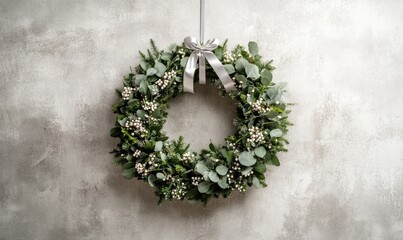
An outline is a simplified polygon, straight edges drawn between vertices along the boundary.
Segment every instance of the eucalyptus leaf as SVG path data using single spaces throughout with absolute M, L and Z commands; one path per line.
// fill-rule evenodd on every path
M 209 176 L 209 171 L 205 171 L 203 174 L 203 179 L 206 181 L 210 181 Z
M 202 174 L 210 169 L 206 166 L 204 161 L 201 161 L 197 163 L 195 169 L 196 167 L 196 171 L 201 174 Z
M 147 179 L 148 179 L 148 182 L 151 187 L 155 187 L 154 182 L 156 180 L 156 176 L 152 174 L 150 174 Z
M 206 182 L 205 181 L 198 184 L 198 191 L 201 193 L 207 193 L 209 191 L 211 184 L 212 183 Z
M 161 152 L 160 153 L 161 160 L 165 161 L 166 159 L 167 158 L 165 153 Z
M 266 149 L 262 146 L 255 148 L 254 151 L 255 155 L 261 158 L 263 158 L 266 154 Z
M 156 177 L 159 179 L 164 179 L 165 177 L 165 175 L 163 173 L 159 172 L 156 174 Z
M 223 49 L 220 47 L 219 47 L 215 49 L 214 52 L 214 53 L 218 59 L 222 59 L 223 55 Z
M 139 91 L 144 94 L 146 94 L 148 90 L 148 81 L 144 80 L 140 83 Z
M 213 182 L 217 183 L 219 181 L 219 177 L 217 173 L 213 171 L 212 170 L 209 174 L 209 179 Z
M 225 176 L 227 173 L 229 169 L 227 169 L 229 168 L 223 165 L 220 165 L 216 167 L 216 169 L 217 173 L 223 176 Z
M 260 76 L 259 72 L 259 68 L 256 65 L 252 64 L 248 63 L 250 64 L 245 65 L 245 71 L 248 79 L 249 78 L 253 80 L 255 80 L 259 78 Z
M 226 158 L 228 154 L 228 150 L 227 152 L 226 148 L 220 148 L 219 150 L 222 155 L 222 156 Z
M 251 166 L 256 163 L 256 159 L 254 157 L 252 152 L 248 151 L 246 151 L 242 152 L 239 156 L 239 162 L 244 166 Z
M 157 61 L 156 60 L 154 67 L 155 70 L 156 68 L 156 72 L 155 75 L 159 77 L 162 77 L 164 74 L 166 70 L 166 66 L 163 64 Z
M 148 68 L 146 74 L 147 76 L 151 76 L 157 73 L 157 69 L 153 68 Z
M 239 58 L 236 62 L 235 67 L 237 71 L 241 72 L 245 70 L 245 66 L 250 63 L 245 59 L 243 58 Z
M 172 54 L 172 53 L 165 52 L 161 54 L 161 59 L 167 61 L 171 60 L 173 55 Z
M 249 51 L 253 56 L 258 54 L 259 50 L 258 46 L 256 42 L 251 41 L 248 43 L 248 47 Z
M 266 92 L 266 93 L 270 98 L 271 99 L 275 99 L 278 94 L 278 89 L 277 89 L 273 87 L 271 88 L 269 88 Z
M 185 67 L 187 63 L 188 59 L 188 57 L 185 57 L 181 59 L 180 64 L 182 67 Z
M 258 178 L 254 176 L 252 182 L 254 187 L 260 189 L 258 188 L 262 188 L 263 187 Z
M 227 177 L 223 177 L 218 183 L 218 185 L 221 187 L 219 188 L 226 189 L 229 187 L 227 181 Z
M 127 122 L 127 118 L 123 118 L 125 119 L 118 120 L 118 121 L 121 126 L 125 126 L 126 122 Z
M 236 74 L 235 77 L 236 80 L 240 82 L 244 82 L 243 83 L 247 82 L 247 78 L 243 75 L 239 74 Z
M 138 86 L 140 85 L 141 81 L 146 80 L 146 75 L 142 74 L 138 74 L 140 75 L 136 75 L 135 78 L 135 85 Z
M 251 172 L 251 170 L 254 168 L 250 167 L 246 167 L 248 168 L 243 169 L 241 173 L 243 174 L 241 175 L 245 175 L 244 176 Z
M 235 70 L 234 66 L 230 64 L 226 64 L 225 66 L 224 64 L 224 67 L 228 74 L 231 74 L 235 72 Z
M 154 151 L 158 152 L 161 151 L 161 150 L 163 146 L 163 142 L 161 141 L 157 141 L 155 144 Z
M 208 194 L 212 194 L 214 190 L 214 188 L 210 187 L 210 189 L 205 193 Z
M 277 137 L 281 137 L 282 135 L 282 131 L 279 129 L 274 129 L 270 131 L 270 135 L 272 138 Z
M 261 83 L 264 85 L 269 85 L 271 83 L 272 79 L 272 77 L 273 77 L 271 72 L 269 70 L 265 69 L 261 72 Z
M 141 60 L 140 63 L 141 68 L 145 71 L 148 71 L 146 70 L 152 66 L 146 61 L 144 60 Z

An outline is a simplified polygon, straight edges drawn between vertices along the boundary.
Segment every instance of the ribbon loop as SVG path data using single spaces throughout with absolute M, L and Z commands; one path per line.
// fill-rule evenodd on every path
M 212 51 L 217 48 L 219 44 L 219 40 L 214 38 L 209 40 L 204 44 L 200 43 L 195 37 L 186 37 L 184 41 L 185 46 L 189 49 L 193 50 L 186 64 L 184 74 L 184 92 L 189 92 L 193 93 L 194 91 L 193 87 L 194 83 L 193 82 L 195 70 L 197 69 L 197 62 L 199 62 L 199 84 L 206 84 L 206 60 L 207 60 L 218 76 L 227 92 L 232 91 L 236 91 L 235 85 L 222 64 Z

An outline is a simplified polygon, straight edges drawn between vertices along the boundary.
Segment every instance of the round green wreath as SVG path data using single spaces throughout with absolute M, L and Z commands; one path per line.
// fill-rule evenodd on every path
M 141 59 L 140 65 L 124 77 L 124 91 L 116 90 L 119 97 L 118 102 L 113 105 L 113 112 L 117 114 L 116 125 L 111 131 L 111 136 L 119 138 L 121 143 L 111 152 L 116 156 L 115 164 L 122 165 L 122 175 L 127 178 L 136 177 L 148 182 L 155 189 L 160 202 L 175 199 L 186 199 L 192 202 L 201 201 L 204 205 L 212 197 L 229 197 L 233 190 L 244 192 L 252 185 L 258 188 L 266 185 L 265 180 L 266 164 L 280 166 L 276 153 L 286 150 L 285 146 L 288 142 L 283 136 L 291 124 L 288 120 L 289 105 L 282 100 L 285 84 L 272 82 L 272 69 L 271 62 L 263 62 L 255 42 L 249 42 L 248 51 L 242 46 L 238 45 L 231 51 L 227 51 L 227 40 L 213 51 L 235 83 L 237 91 L 227 93 L 211 67 L 206 65 L 206 76 L 219 90 L 220 96 L 228 95 L 237 105 L 237 116 L 234 122 L 238 132 L 226 138 L 226 145 L 216 146 L 210 142 L 209 149 L 203 149 L 200 153 L 190 152 L 182 137 L 177 140 L 170 141 L 162 129 L 166 120 L 169 101 L 183 92 L 183 77 L 184 67 L 191 52 L 183 45 L 172 44 L 167 51 L 159 51 L 151 39 L 151 47 L 145 55 L 140 51 Z M 199 78 L 196 72 L 195 79 Z

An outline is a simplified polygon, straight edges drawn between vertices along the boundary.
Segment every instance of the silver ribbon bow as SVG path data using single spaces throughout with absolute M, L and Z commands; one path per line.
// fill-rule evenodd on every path
M 227 92 L 232 91 L 236 91 L 235 85 L 222 64 L 212 51 L 217 48 L 219 44 L 219 40 L 214 38 L 209 40 L 204 44 L 202 44 L 194 37 L 185 37 L 184 42 L 185 46 L 189 49 L 194 50 L 191 54 L 187 62 L 185 67 L 184 78 L 184 92 L 194 92 L 194 74 L 197 67 L 197 62 L 199 62 L 199 84 L 206 84 L 206 59 L 214 70 L 221 81 L 223 85 Z

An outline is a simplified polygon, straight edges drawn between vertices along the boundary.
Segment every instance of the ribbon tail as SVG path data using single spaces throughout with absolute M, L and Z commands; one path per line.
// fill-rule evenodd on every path
M 234 83 L 230 77 L 222 64 L 219 60 L 214 54 L 214 53 L 206 51 L 202 52 L 209 63 L 216 73 L 218 77 L 221 81 L 223 85 L 227 92 L 233 91 L 237 90 Z
M 197 51 L 194 51 L 189 57 L 185 67 L 184 73 L 183 84 L 184 92 L 187 92 L 194 93 L 194 74 L 197 67 L 198 55 Z
M 203 54 L 200 54 L 199 59 L 199 84 L 206 84 L 206 71 L 205 58 Z

